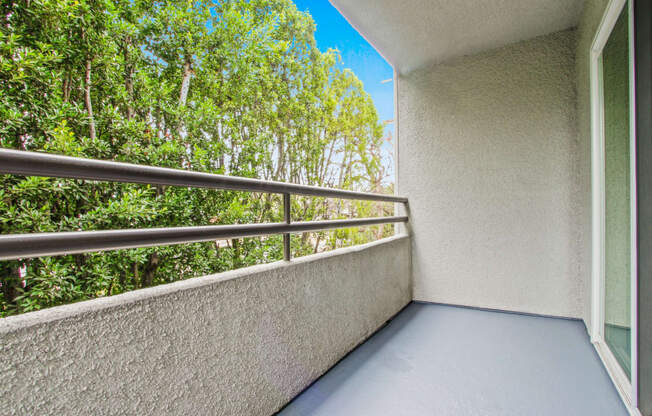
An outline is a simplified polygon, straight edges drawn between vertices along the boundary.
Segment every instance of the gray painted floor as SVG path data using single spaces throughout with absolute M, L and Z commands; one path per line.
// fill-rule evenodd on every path
M 374 415 L 457 415 L 519 415 L 572 416 L 587 415 L 626 416 L 627 412 L 590 342 L 583 323 L 576 321 L 478 310 L 448 306 L 412 303 L 384 328 L 349 355 L 279 413 L 283 416 L 298 415 Z

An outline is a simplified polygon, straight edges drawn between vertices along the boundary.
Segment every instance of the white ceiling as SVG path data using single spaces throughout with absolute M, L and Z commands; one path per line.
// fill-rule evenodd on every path
M 406 73 L 422 66 L 439 62 L 458 56 L 470 54 L 576 26 L 581 12 L 583 0 L 329 0 L 370 43 L 401 73 Z

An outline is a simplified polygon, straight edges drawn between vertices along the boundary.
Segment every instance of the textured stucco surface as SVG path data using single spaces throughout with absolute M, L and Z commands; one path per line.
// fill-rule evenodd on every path
M 583 0 L 415 0 L 329 0 L 333 5 L 359 30 L 400 73 L 408 73 L 425 65 L 444 62 L 453 58 L 500 47 L 512 43 L 575 27 L 581 13 Z
M 399 115 L 398 190 L 410 200 L 414 293 L 416 300 L 482 307 L 568 317 L 583 317 L 588 294 L 581 276 L 585 269 L 581 246 L 585 239 L 579 192 L 575 68 L 576 30 L 567 30 L 418 70 L 399 78 Z
M 118 296 L 59 307 L 0 320 L 0 343 L 2 347 L 0 398 L 0 415 L 42 415 L 162 414 L 175 415 L 268 415 L 277 410 L 378 328 L 411 300 L 409 274 L 409 239 L 403 235 L 378 242 L 294 260 L 249 268 L 133 292 Z

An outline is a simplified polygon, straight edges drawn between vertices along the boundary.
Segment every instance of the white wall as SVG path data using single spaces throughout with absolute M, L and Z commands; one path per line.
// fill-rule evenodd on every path
M 53 308 L 0 320 L 0 337 L 2 356 L 0 363 L 0 415 L 93 415 L 116 414 L 151 415 L 271 415 L 395 314 L 411 300 L 409 272 L 409 240 L 403 235 L 370 244 L 312 256 L 183 281 L 121 295 Z
M 584 277 L 588 272 L 585 245 L 590 243 L 586 234 L 585 184 L 580 181 L 579 153 L 577 137 L 575 52 L 577 33 L 571 29 L 415 71 L 399 77 L 399 141 L 398 184 L 399 194 L 409 197 L 411 218 L 414 298 L 420 300 L 569 317 L 584 317 L 588 298 Z

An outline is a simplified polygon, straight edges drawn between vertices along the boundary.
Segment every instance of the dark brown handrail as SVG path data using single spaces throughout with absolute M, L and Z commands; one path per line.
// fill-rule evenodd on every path
M 291 194 L 338 198 L 407 203 L 407 198 L 402 197 L 253 179 L 108 161 L 78 158 L 33 152 L 0 149 L 0 173 L 18 175 L 68 178 L 90 180 L 235 190 L 254 192 L 283 193 L 284 223 L 247 224 L 120 230 L 46 233 L 14 234 L 0 236 L 0 260 L 6 260 L 54 255 L 199 242 L 228 238 L 237 238 L 275 234 L 284 234 L 284 259 L 290 260 L 289 233 L 301 232 L 389 223 L 408 222 L 408 216 L 400 216 L 291 223 L 289 213 Z

